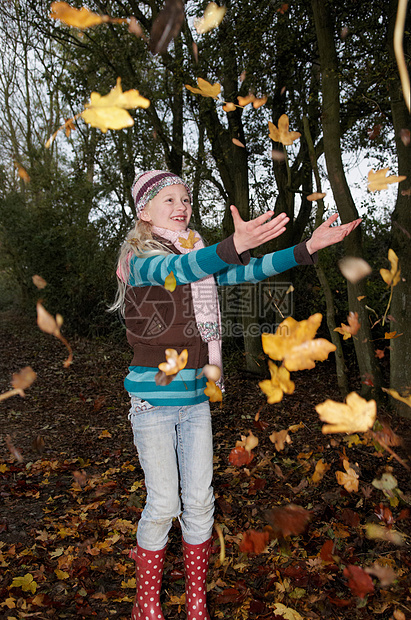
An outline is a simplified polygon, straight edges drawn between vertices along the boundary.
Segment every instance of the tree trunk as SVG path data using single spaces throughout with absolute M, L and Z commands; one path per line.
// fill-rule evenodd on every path
M 396 206 L 392 216 L 392 247 L 398 257 L 402 277 L 398 285 L 394 287 L 390 313 L 393 318 L 391 322 L 390 331 L 397 331 L 402 336 L 390 341 L 390 387 L 396 390 L 402 394 L 411 388 L 411 278 L 409 274 L 409 267 L 411 263 L 411 218 L 410 195 L 402 192 L 410 192 L 411 184 L 411 146 L 404 144 L 401 138 L 401 131 L 406 130 L 411 131 L 411 116 L 406 107 L 394 55 L 393 44 L 393 35 L 396 17 L 397 1 L 391 0 L 389 4 L 388 27 L 388 49 L 393 65 L 393 70 L 390 75 L 389 86 L 389 92 L 398 159 L 398 174 L 407 176 L 407 179 L 399 184 Z M 393 399 L 392 403 L 399 414 L 411 418 L 411 408 L 405 404 Z
M 346 223 L 359 217 L 347 182 L 343 166 L 340 139 L 339 69 L 334 38 L 334 29 L 332 19 L 326 3 L 322 0 L 311 0 L 319 52 L 322 80 L 323 112 L 322 120 L 323 130 L 324 150 L 328 175 L 341 220 Z M 362 394 L 368 397 L 377 395 L 381 385 L 381 375 L 371 340 L 371 333 L 368 315 L 365 305 L 357 298 L 366 294 L 365 285 L 362 281 L 358 283 L 347 282 L 349 309 L 353 312 L 357 312 L 361 326 L 354 343 L 360 374 L 366 381 L 363 385 Z M 361 231 L 359 227 L 345 239 L 346 253 L 351 256 L 363 257 Z

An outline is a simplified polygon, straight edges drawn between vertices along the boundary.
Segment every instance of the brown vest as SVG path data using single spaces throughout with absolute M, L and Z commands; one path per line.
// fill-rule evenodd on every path
M 138 366 L 157 367 L 160 363 L 165 361 L 165 349 L 169 348 L 176 349 L 179 354 L 184 349 L 188 349 L 188 360 L 186 368 L 200 369 L 208 362 L 208 346 L 202 340 L 196 324 L 190 284 L 178 285 L 172 293 L 162 286 L 156 285 L 141 287 L 128 286 L 125 297 L 125 319 L 127 331 L 127 338 L 134 351 L 132 366 Z M 175 247 L 166 242 L 168 247 L 175 253 L 180 254 Z

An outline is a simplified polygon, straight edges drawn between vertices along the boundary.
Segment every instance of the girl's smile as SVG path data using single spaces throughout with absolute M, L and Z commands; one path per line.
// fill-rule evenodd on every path
M 176 232 L 185 231 L 191 219 L 192 209 L 189 196 L 185 187 L 181 183 L 163 188 L 146 206 L 140 214 L 140 219 L 144 221 L 149 222 L 156 227 L 168 229 Z

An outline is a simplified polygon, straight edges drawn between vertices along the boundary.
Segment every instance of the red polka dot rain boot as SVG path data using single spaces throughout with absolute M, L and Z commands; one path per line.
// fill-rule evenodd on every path
M 162 578 L 166 548 L 159 551 L 149 551 L 138 546 L 130 551 L 129 557 L 135 560 L 136 564 L 136 595 L 132 612 L 131 620 L 164 620 L 159 598 L 160 594 Z
M 206 580 L 211 549 L 211 539 L 199 545 L 190 545 L 183 540 L 183 550 L 186 581 L 186 586 L 185 590 L 186 596 L 186 606 L 187 620 L 210 620 L 206 605 Z

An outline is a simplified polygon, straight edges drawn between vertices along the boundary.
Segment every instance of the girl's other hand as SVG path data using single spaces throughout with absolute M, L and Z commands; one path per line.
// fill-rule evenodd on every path
M 254 248 L 271 240 L 281 235 L 286 229 L 286 225 L 290 218 L 283 213 L 272 219 L 274 212 L 270 211 L 259 216 L 253 220 L 245 222 L 241 217 L 236 207 L 231 204 L 230 209 L 232 214 L 235 230 L 233 239 L 236 250 L 238 254 Z
M 311 238 L 306 242 L 307 250 L 311 255 L 319 250 L 332 245 L 341 241 L 357 227 L 362 222 L 361 218 L 340 226 L 331 226 L 339 217 L 338 213 L 333 215 L 329 218 L 314 231 Z

